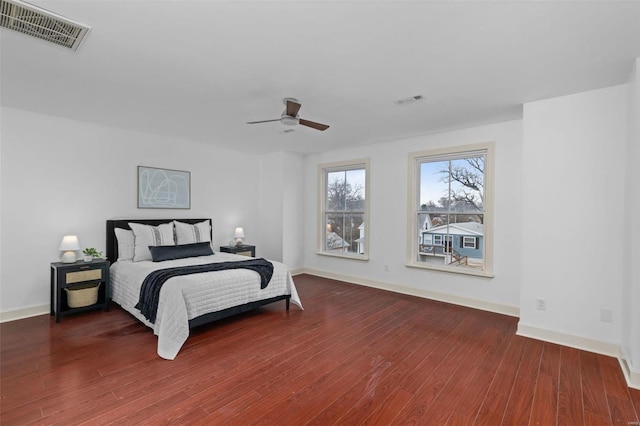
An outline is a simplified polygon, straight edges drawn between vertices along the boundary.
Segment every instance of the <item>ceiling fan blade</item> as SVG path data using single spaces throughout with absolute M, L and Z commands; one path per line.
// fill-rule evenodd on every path
M 329 128 L 331 126 L 327 125 L 318 123 L 303 119 L 300 119 L 298 124 L 313 128 L 318 130 L 323 131 Z
M 287 99 L 286 110 L 286 114 L 293 117 L 296 117 L 301 107 L 301 104 L 288 100 Z
M 260 121 L 246 122 L 246 124 L 256 124 L 270 122 L 281 121 L 281 119 L 274 119 L 272 120 L 266 120 Z

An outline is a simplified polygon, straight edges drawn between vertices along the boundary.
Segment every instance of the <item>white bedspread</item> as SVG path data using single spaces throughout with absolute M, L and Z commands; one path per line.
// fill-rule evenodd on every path
M 257 272 L 243 269 L 226 270 L 175 277 L 168 280 L 162 287 L 155 324 L 151 324 L 135 307 L 138 302 L 142 282 L 149 273 L 155 270 L 187 265 L 192 265 L 218 262 L 247 260 L 247 257 L 226 253 L 216 253 L 215 255 L 161 262 L 143 261 L 139 262 L 121 261 L 114 263 L 110 269 L 110 283 L 113 300 L 154 331 L 158 338 L 157 352 L 160 357 L 173 360 L 189 335 L 188 321 L 201 315 L 248 303 L 290 293 L 292 303 L 303 309 L 288 267 L 282 263 L 270 261 L 274 267 L 274 273 L 266 289 L 260 289 L 260 277 Z

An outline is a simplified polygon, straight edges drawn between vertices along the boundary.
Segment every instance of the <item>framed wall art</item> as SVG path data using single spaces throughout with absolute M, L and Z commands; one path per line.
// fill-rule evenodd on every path
M 156 168 L 143 166 L 138 166 L 138 208 L 177 209 L 190 209 L 190 172 L 177 170 Z

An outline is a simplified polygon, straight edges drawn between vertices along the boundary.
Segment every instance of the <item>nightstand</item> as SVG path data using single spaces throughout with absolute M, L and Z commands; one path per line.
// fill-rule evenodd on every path
M 231 253 L 246 256 L 255 257 L 255 245 L 243 245 L 241 246 L 220 246 L 220 252 Z
M 110 262 L 107 260 L 95 259 L 90 262 L 80 261 L 73 263 L 67 263 L 55 262 L 50 264 L 51 306 L 50 315 L 55 315 L 56 319 L 56 323 L 60 322 L 61 317 L 69 314 L 96 309 L 109 310 L 109 268 Z M 66 289 L 70 291 L 77 291 L 98 285 L 98 297 L 96 302 L 87 306 L 75 307 L 69 307 L 68 297 Z

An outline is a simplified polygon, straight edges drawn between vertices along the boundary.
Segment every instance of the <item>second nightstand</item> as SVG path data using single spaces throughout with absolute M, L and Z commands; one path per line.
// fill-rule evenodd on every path
M 255 257 L 255 245 L 243 245 L 241 246 L 220 246 L 220 252 L 231 253 L 246 256 Z

